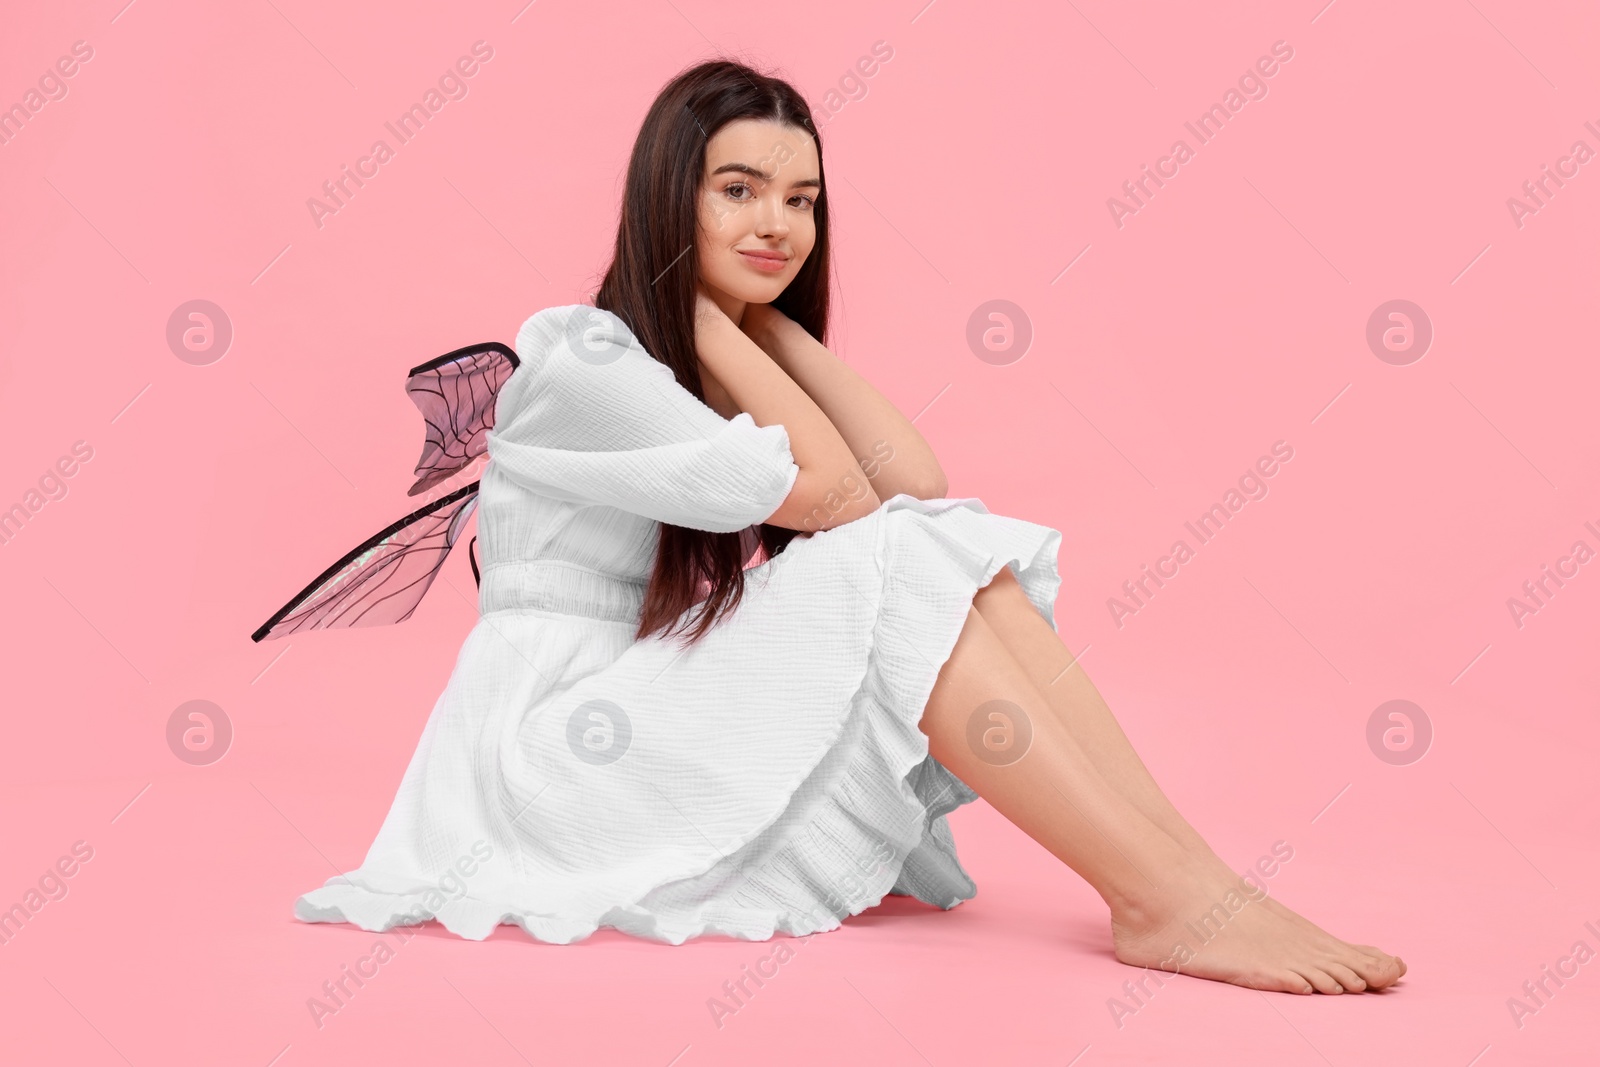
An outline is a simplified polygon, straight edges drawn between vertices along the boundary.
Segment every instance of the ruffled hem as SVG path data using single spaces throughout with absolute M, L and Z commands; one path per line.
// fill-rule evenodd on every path
M 946 910 L 976 895 L 976 886 L 960 864 L 945 816 L 978 796 L 928 752 L 927 738 L 918 725 L 938 675 L 960 636 L 973 595 L 1005 566 L 1013 564 L 1024 592 L 1050 624 L 1060 580 L 1056 560 L 1062 534 L 1051 528 L 989 513 L 977 498 L 922 500 L 902 494 L 883 503 L 878 546 L 884 586 L 863 674 L 839 737 L 800 785 L 832 777 L 804 826 L 786 829 L 783 841 L 767 842 L 783 808 L 705 871 L 664 882 L 626 903 L 600 902 L 585 916 L 543 914 L 467 895 L 427 907 L 428 892 L 387 893 L 338 878 L 296 900 L 295 917 L 308 922 L 348 922 L 374 933 L 435 919 L 456 936 L 482 941 L 500 924 L 516 924 L 537 941 L 562 945 L 582 940 L 603 927 L 673 945 L 708 934 L 755 941 L 829 931 L 892 894 L 911 896 Z M 902 584 L 894 560 L 900 552 L 914 553 L 908 538 L 950 561 L 958 581 Z M 893 601 L 910 597 L 896 612 Z

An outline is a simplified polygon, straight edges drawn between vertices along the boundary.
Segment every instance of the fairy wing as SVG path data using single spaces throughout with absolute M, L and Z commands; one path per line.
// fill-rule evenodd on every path
M 308 630 L 393 624 L 410 617 L 433 582 L 476 507 L 480 482 L 474 481 L 387 526 L 339 559 L 250 636 L 257 642 Z M 459 472 L 487 450 L 487 433 L 493 426 L 498 392 L 520 363 L 515 351 L 496 341 L 463 347 L 409 370 L 405 389 L 425 421 L 425 441 L 408 496 L 420 495 Z M 478 577 L 476 559 L 472 559 L 474 578 Z
M 392 624 L 409 618 L 438 574 L 475 509 L 481 484 L 476 480 L 406 516 L 367 539 L 327 569 L 250 636 L 255 643 L 309 630 Z M 472 560 L 475 579 L 478 565 Z
M 473 459 L 487 451 L 486 434 L 494 425 L 495 403 L 500 388 L 520 363 L 512 349 L 496 341 L 469 346 L 446 354 L 410 370 L 405 389 L 425 419 L 426 435 L 422 454 L 414 472 L 418 478 L 407 494 L 414 497 L 466 467 Z

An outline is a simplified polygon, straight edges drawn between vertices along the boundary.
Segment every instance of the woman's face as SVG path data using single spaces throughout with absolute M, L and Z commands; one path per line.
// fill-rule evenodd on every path
M 701 277 L 725 311 L 734 303 L 741 315 L 743 303 L 769 303 L 779 296 L 799 271 L 816 242 L 814 204 L 821 194 L 820 165 L 815 143 L 805 130 L 764 120 L 742 119 L 724 125 L 708 142 L 700 196 L 698 261 Z

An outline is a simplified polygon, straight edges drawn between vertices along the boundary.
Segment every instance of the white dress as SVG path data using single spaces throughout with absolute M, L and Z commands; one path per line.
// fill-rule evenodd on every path
M 868 516 L 792 542 L 774 558 L 747 569 L 744 602 L 697 643 L 633 637 L 662 522 L 721 533 L 745 530 L 776 512 L 798 475 L 783 425 L 757 426 L 747 412 L 726 420 L 678 384 L 670 369 L 649 356 L 618 317 L 581 304 L 544 309 L 525 322 L 515 343 L 521 362 L 499 393 L 480 492 L 481 616 L 469 633 L 364 864 L 297 899 L 296 917 L 381 931 L 434 918 L 458 936 L 480 940 L 508 921 L 541 942 L 573 943 L 604 927 L 675 945 L 707 933 L 752 940 L 825 931 L 895 892 L 947 909 L 975 895 L 944 816 L 977 795 L 931 755 L 918 721 L 977 591 L 1009 563 L 1035 608 L 1054 626 L 1059 531 L 989 512 L 978 498 L 924 500 L 897 494 Z M 574 314 L 591 328 L 576 342 Z

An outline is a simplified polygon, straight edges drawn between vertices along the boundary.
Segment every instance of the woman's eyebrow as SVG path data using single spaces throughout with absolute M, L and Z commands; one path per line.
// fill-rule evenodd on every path
M 732 162 L 719 167 L 712 172 L 712 177 L 727 172 L 744 173 L 765 182 L 771 181 L 776 175 L 769 176 L 752 166 L 744 163 Z M 820 179 L 799 179 L 790 184 L 796 187 L 820 188 Z

